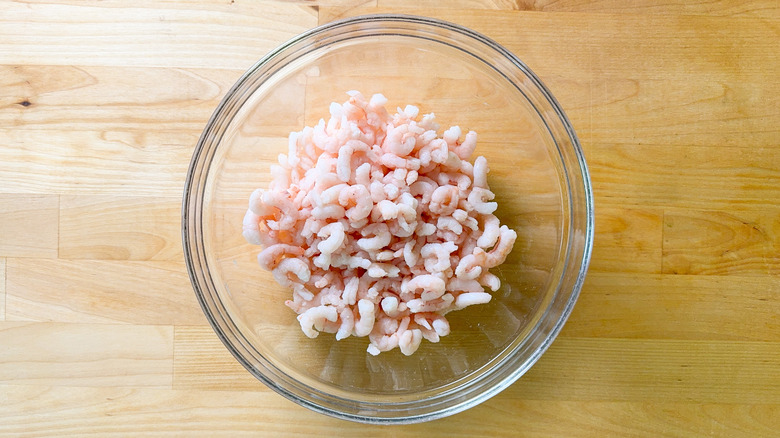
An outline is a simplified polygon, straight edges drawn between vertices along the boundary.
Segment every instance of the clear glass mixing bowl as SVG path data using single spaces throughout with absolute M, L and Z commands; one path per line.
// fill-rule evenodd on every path
M 497 43 L 467 28 L 429 18 L 395 15 L 370 15 L 338 21 L 313 29 L 278 47 L 246 72 L 225 96 L 208 123 L 196 147 L 186 181 L 183 205 L 183 242 L 186 261 L 194 290 L 210 323 L 227 348 L 250 373 L 287 398 L 316 411 L 354 421 L 378 423 L 410 423 L 444 417 L 474 406 L 501 391 L 525 373 L 549 346 L 573 308 L 588 265 L 593 235 L 593 209 L 590 183 L 583 155 L 572 127 L 555 99 L 524 63 Z M 490 166 L 489 183 L 500 205 L 496 215 L 519 235 L 508 261 L 493 271 L 503 283 L 491 302 L 447 314 L 453 331 L 436 344 L 425 341 L 414 355 L 406 357 L 396 350 L 375 357 L 366 353 L 367 339 L 351 337 L 338 342 L 328 333 L 311 340 L 301 332 L 295 313 L 283 304 L 291 295 L 257 264 L 258 247 L 245 243 L 240 229 L 251 191 L 270 182 L 269 166 L 287 149 L 287 135 L 328 116 L 328 103 L 345 101 L 349 90 L 386 95 L 389 109 L 413 103 L 424 113 L 434 112 L 443 129 L 455 124 L 480 134 L 476 155 L 485 155 Z

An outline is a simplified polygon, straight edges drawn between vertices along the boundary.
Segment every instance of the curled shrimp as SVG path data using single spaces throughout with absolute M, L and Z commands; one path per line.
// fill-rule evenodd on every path
M 357 302 L 359 319 L 355 322 L 354 331 L 355 336 L 361 337 L 369 335 L 373 329 L 375 318 L 375 304 L 371 301 L 366 299 L 362 299 Z
M 344 225 L 340 222 L 333 222 L 321 228 L 317 235 L 321 238 L 326 237 L 326 239 L 321 241 L 317 244 L 317 249 L 322 253 L 332 253 L 342 246 L 346 237 Z
M 447 242 L 443 243 L 429 243 L 424 245 L 421 249 L 421 255 L 425 260 L 425 268 L 430 272 L 443 272 L 450 268 L 450 254 L 457 249 L 457 248 L 453 242 Z
M 492 214 L 497 208 L 497 202 L 486 202 L 492 200 L 496 196 L 489 190 L 478 187 L 473 187 L 468 197 L 468 202 L 475 211 L 482 214 Z
M 421 275 L 415 277 L 406 283 L 402 285 L 401 291 L 407 293 L 412 293 L 416 296 L 419 296 L 424 301 L 430 301 L 440 297 L 445 293 L 446 285 L 444 280 L 438 276 L 434 275 Z
M 307 263 L 298 258 L 283 258 L 278 264 L 276 268 L 272 271 L 275 279 L 281 286 L 290 287 L 294 283 L 298 283 L 302 284 L 308 282 L 310 278 L 310 270 Z
M 482 274 L 484 262 L 484 252 L 480 260 L 475 254 L 469 254 L 460 259 L 455 272 L 456 277 L 463 280 L 473 280 L 478 278 Z
M 303 255 L 304 249 L 300 247 L 286 244 L 274 244 L 262 250 L 257 257 L 259 264 L 269 271 L 275 269 L 281 260 L 286 257 L 297 257 Z
M 479 248 L 488 249 L 494 246 L 500 235 L 500 223 L 498 218 L 492 214 L 486 216 L 484 219 L 484 228 L 482 233 L 476 243 Z
M 429 208 L 433 213 L 441 215 L 451 215 L 456 209 L 459 201 L 458 190 L 457 186 L 447 185 L 443 185 L 435 189 L 431 195 Z
M 366 251 L 376 251 L 384 247 L 390 243 L 392 237 L 386 224 L 382 223 L 377 223 L 366 226 L 360 232 L 360 234 L 365 237 L 358 239 L 356 243 L 358 247 Z
M 349 140 L 339 149 L 336 168 L 337 175 L 341 181 L 347 182 L 351 179 L 352 159 L 354 152 L 365 152 L 370 149 L 367 144 L 359 140 Z
M 297 318 L 301 326 L 302 331 L 310 338 L 316 338 L 324 326 L 325 321 L 335 322 L 338 318 L 338 313 L 336 308 L 332 306 L 319 306 L 308 309 Z
M 243 220 L 242 229 L 242 235 L 248 243 L 255 245 L 263 245 L 263 235 L 260 231 L 259 224 L 261 218 L 251 210 L 247 210 Z
M 340 312 L 339 317 L 341 323 L 336 333 L 336 340 L 344 339 L 350 336 L 354 329 L 355 320 L 353 311 L 349 308 L 345 308 Z
M 340 205 L 346 208 L 346 216 L 350 221 L 357 222 L 368 217 L 373 209 L 373 203 L 369 191 L 365 186 L 357 185 L 352 185 L 340 192 L 338 196 L 338 200 Z
M 471 156 L 476 148 L 477 138 L 477 134 L 473 131 L 469 131 L 466 135 L 463 142 L 453 148 L 453 150 L 461 160 L 468 160 Z
M 518 234 L 513 230 L 509 229 L 505 224 L 500 227 L 500 233 L 498 241 L 490 252 L 487 253 L 485 265 L 489 268 L 497 266 L 504 262 L 506 258 L 511 251 Z
M 416 136 L 413 132 L 409 132 L 409 124 L 403 124 L 396 127 L 392 127 L 388 130 L 385 138 L 381 146 L 384 151 L 400 157 L 406 156 L 413 151 L 416 141 Z

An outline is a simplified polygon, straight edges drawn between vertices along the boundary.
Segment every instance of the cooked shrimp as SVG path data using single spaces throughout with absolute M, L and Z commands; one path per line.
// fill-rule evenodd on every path
M 259 264 L 269 271 L 272 271 L 284 257 L 295 257 L 303 255 L 304 251 L 301 247 L 285 244 L 275 244 L 267 247 L 257 255 Z
M 488 161 L 480 156 L 471 164 L 468 160 L 476 149 L 477 134 L 469 130 L 461 142 L 462 130 L 456 125 L 437 135 L 440 128 L 432 114 L 421 115 L 418 107 L 408 105 L 391 116 L 386 110 L 387 98 L 377 94 L 368 99 L 356 91 L 350 91 L 347 103 L 329 105 L 330 118 L 288 136 L 287 149 L 270 169 L 272 179 L 268 189 L 253 191 L 242 224 L 242 234 L 249 243 L 262 246 L 257 262 L 272 272 L 278 284 L 292 289 L 292 298 L 284 303 L 296 312 L 304 335 L 315 338 L 320 332 L 334 333 L 337 341 L 350 336 L 369 337 L 368 353 L 374 355 L 395 349 L 408 356 L 419 348 L 422 338 L 434 343 L 451 332 L 445 313 L 489 301 L 502 282 L 487 270 L 505 261 L 518 235 L 500 222 L 494 214 L 498 206 L 487 183 Z

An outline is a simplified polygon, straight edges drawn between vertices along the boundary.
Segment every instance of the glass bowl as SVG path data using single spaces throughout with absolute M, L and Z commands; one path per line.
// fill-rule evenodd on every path
M 587 270 L 593 238 L 593 209 L 589 175 L 576 135 L 558 103 L 535 75 L 517 57 L 493 41 L 467 28 L 434 19 L 401 15 L 369 15 L 337 21 L 306 32 L 272 51 L 244 74 L 223 99 L 209 121 L 195 149 L 186 182 L 183 203 L 183 244 L 187 267 L 196 294 L 213 329 L 235 358 L 254 376 L 285 397 L 318 412 L 353 421 L 376 423 L 412 423 L 440 418 L 467 409 L 498 393 L 522 376 L 549 346 L 573 308 Z M 368 339 L 351 337 L 337 342 L 330 333 L 311 340 L 302 333 L 295 314 L 283 302 L 292 295 L 256 263 L 259 247 L 247 244 L 242 236 L 242 221 L 251 192 L 271 182 L 269 167 L 287 148 L 287 135 L 328 116 L 329 102 L 345 102 L 348 90 L 359 90 L 366 96 L 381 92 L 389 99 L 388 108 L 413 104 L 423 113 L 434 112 L 442 130 L 454 125 L 479 133 L 476 155 L 486 156 L 490 169 L 488 180 L 499 206 L 495 214 L 519 236 L 505 264 L 491 270 L 503 283 L 490 302 L 447 314 L 452 331 L 438 343 L 423 342 L 416 354 L 406 357 L 397 350 L 373 356 L 366 352 Z

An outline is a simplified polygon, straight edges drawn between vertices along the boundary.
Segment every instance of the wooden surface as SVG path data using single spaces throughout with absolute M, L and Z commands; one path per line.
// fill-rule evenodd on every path
M 780 28 L 780 4 L 775 0 L 726 1 L 566 0 L 178 1 L 0 1 L 0 436 L 296 436 L 620 436 L 771 437 L 780 431 Z M 579 301 L 560 337 L 530 372 L 504 392 L 472 410 L 432 423 L 387 428 L 346 423 L 302 409 L 253 380 L 229 355 L 208 326 L 188 283 L 180 244 L 180 201 L 186 167 L 199 133 L 221 97 L 240 74 L 273 47 L 300 32 L 338 17 L 378 11 L 401 11 L 443 18 L 474 28 L 505 44 L 535 71 L 558 98 L 578 131 L 591 171 L 596 207 L 596 237 L 590 271 Z

